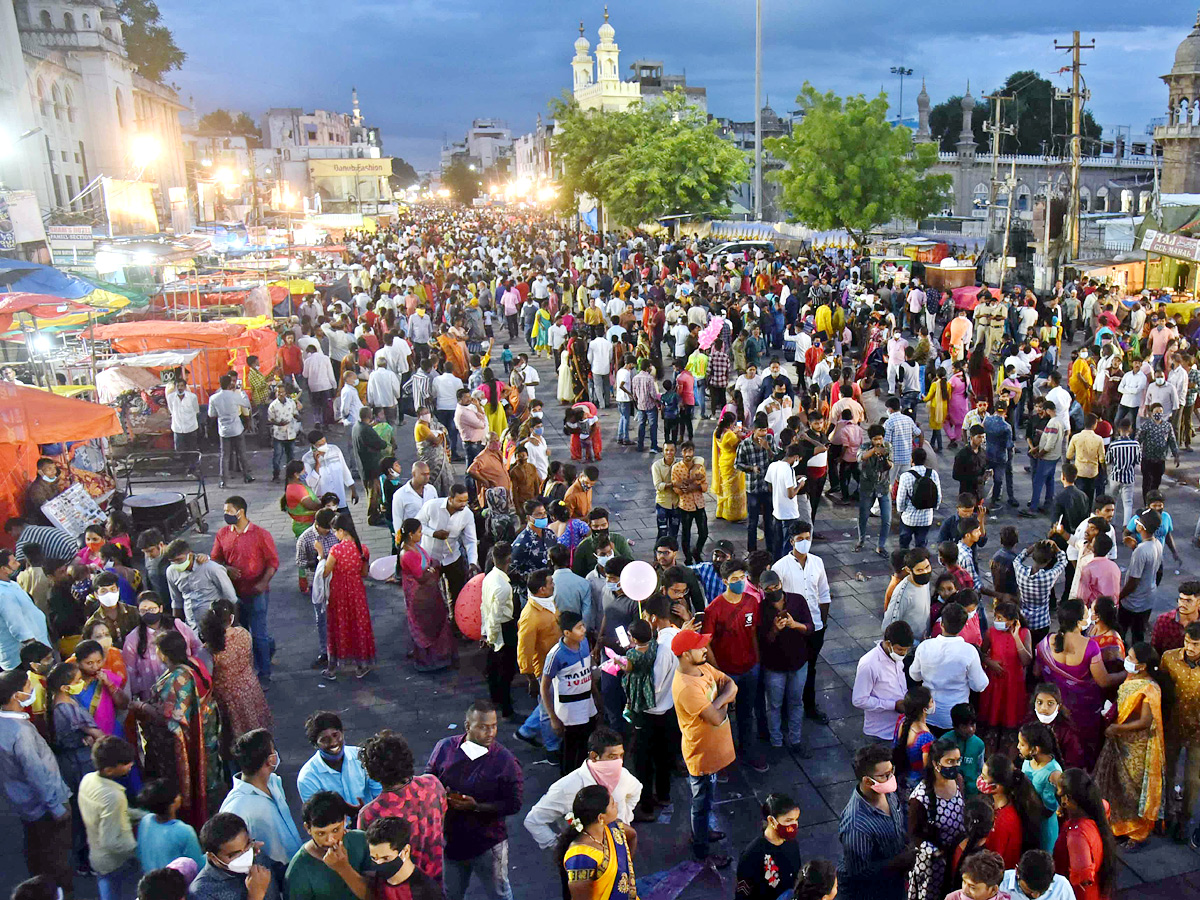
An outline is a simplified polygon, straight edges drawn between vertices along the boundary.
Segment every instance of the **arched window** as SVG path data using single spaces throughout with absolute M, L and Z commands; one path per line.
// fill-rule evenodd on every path
M 1108 196 L 1108 190 L 1105 185 L 1095 191 L 1095 198 L 1094 211 L 1101 212 L 1105 212 L 1109 211 Z
M 51 95 L 53 107 L 54 117 L 61 121 L 62 117 L 62 105 L 61 92 L 56 82 L 51 88 Z
M 1188 98 L 1181 98 L 1178 105 L 1178 110 L 1176 120 L 1177 124 L 1185 125 L 1189 124 L 1190 118 L 1190 110 Z
M 73 31 L 75 27 L 74 18 L 70 12 L 66 12 L 64 15 L 64 27 L 66 30 Z
M 988 206 L 989 194 L 989 187 L 983 183 L 979 183 L 974 187 L 972 198 L 973 207 L 977 209 L 985 208 Z
M 1134 192 L 1129 189 L 1122 189 L 1120 195 L 1120 209 L 1122 213 L 1132 213 L 1134 206 Z
M 113 33 L 111 27 L 106 26 L 104 29 L 104 33 L 109 39 L 113 39 Z
M 47 118 L 50 114 L 50 110 L 46 95 L 45 86 L 43 80 L 39 78 L 37 82 L 37 95 L 39 110 L 42 117 Z
M 1143 191 L 1138 195 L 1137 210 L 1138 214 L 1144 215 L 1148 213 L 1150 206 L 1150 202 L 1152 198 L 1152 191 Z
M 42 10 L 39 15 L 39 19 L 43 28 L 49 29 L 53 29 L 53 22 L 50 14 L 47 10 Z
M 123 98 L 119 87 L 115 92 L 115 102 L 119 128 L 125 128 L 125 114 Z
M 1085 186 L 1081 185 L 1079 189 L 1079 200 L 1081 212 L 1090 212 L 1091 196 L 1089 189 Z
M 87 12 L 82 15 L 82 27 L 85 29 L 91 29 L 92 25 L 90 16 Z
M 1017 187 L 1016 209 L 1020 211 L 1025 211 L 1029 210 L 1030 206 L 1031 193 L 1030 188 L 1026 185 L 1022 184 Z
M 69 86 L 64 89 L 64 97 L 66 108 L 68 122 L 74 123 L 76 114 L 73 95 Z

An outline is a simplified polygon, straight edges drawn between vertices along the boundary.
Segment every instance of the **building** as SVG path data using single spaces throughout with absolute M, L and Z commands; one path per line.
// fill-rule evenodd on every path
M 143 233 L 169 229 L 190 230 L 185 188 L 186 176 L 178 114 L 185 109 L 174 90 L 140 75 L 126 53 L 120 18 L 114 0 L 17 0 L 0 6 L 0 127 L 17 141 L 9 158 L 0 163 L 0 178 L 8 188 L 33 191 L 43 213 L 52 221 L 88 222 L 119 232 L 129 229 Z
M 512 174 L 515 180 L 534 183 L 552 180 L 554 171 L 552 159 L 552 150 L 554 127 L 554 122 L 544 123 L 539 112 L 534 131 L 518 137 L 513 144 L 513 161 Z
M 1165 121 L 1154 129 L 1154 138 L 1163 146 L 1162 193 L 1200 193 L 1200 15 L 1198 15 L 1195 26 L 1178 47 L 1171 71 L 1162 77 L 1168 88 L 1168 112 Z
M 511 163 L 514 152 L 514 142 L 511 131 L 504 121 L 493 118 L 474 119 L 463 140 L 444 145 L 441 151 L 441 167 L 443 171 L 456 163 L 463 163 L 480 173 L 503 168 Z
M 606 5 L 603 23 L 598 30 L 599 41 L 596 47 L 594 61 L 589 52 L 590 46 L 584 35 L 584 24 L 580 23 L 580 35 L 574 45 L 576 52 L 571 62 L 573 73 L 573 97 L 582 109 L 601 109 L 609 111 L 622 111 L 641 100 L 641 84 L 637 81 L 622 81 L 619 72 L 619 48 L 615 40 L 615 29 L 611 26 Z
M 755 121 L 740 121 L 719 117 L 712 117 L 718 126 L 720 135 L 731 141 L 745 154 L 751 172 L 747 180 L 736 186 L 732 198 L 734 216 L 747 216 L 755 207 L 754 197 L 755 133 Z M 763 157 L 763 221 L 782 221 L 787 217 L 778 206 L 778 198 L 782 190 L 782 185 L 766 176 L 769 172 L 782 169 L 784 164 L 764 148 Z M 768 139 L 791 135 L 793 126 L 792 120 L 780 116 L 767 104 L 761 112 L 763 143 Z
M 632 81 L 638 83 L 642 102 L 649 104 L 662 99 L 667 93 L 678 90 L 683 91 L 689 104 L 697 108 L 703 113 L 707 113 L 707 92 L 705 87 L 687 85 L 686 73 L 679 75 L 664 74 L 664 62 L 656 60 L 636 60 L 630 68 L 634 75 Z

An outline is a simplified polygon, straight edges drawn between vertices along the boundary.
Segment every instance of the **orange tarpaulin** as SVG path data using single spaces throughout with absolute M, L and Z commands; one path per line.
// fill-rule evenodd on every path
M 115 351 L 122 353 L 138 353 L 167 349 L 183 350 L 188 349 L 200 350 L 201 354 L 190 366 L 190 383 L 198 386 L 198 398 L 203 402 L 218 389 L 220 376 L 231 369 L 243 371 L 247 355 L 258 355 L 259 369 L 264 373 L 270 372 L 276 365 L 276 333 L 269 327 L 253 328 L 225 321 L 203 322 L 185 322 L 154 320 L 99 325 L 93 329 L 95 339 L 109 341 Z
M 103 405 L 56 395 L 52 393 L 24 385 L 0 382 L 0 521 L 23 514 L 25 490 L 36 475 L 36 463 L 39 455 L 38 444 L 81 441 L 122 433 L 122 428 L 115 410 Z

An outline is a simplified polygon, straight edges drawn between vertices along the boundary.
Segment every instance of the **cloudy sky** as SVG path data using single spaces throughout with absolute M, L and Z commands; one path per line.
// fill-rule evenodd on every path
M 165 22 L 189 57 L 182 70 L 169 76 L 202 113 L 221 106 L 257 115 L 273 105 L 349 111 L 350 86 L 357 85 L 366 121 L 382 129 L 385 153 L 406 158 L 419 169 L 435 167 L 442 142 L 461 138 L 474 117 L 498 117 L 517 135 L 531 129 L 538 112 L 571 84 L 570 60 L 581 17 L 594 48 L 604 3 L 521 0 L 293 0 L 289 4 L 159 0 Z M 879 0 L 764 0 L 764 88 L 774 109 L 786 113 L 805 79 L 824 91 L 877 93 L 882 87 L 896 103 L 899 83 L 887 70 L 896 64 L 915 70 L 904 91 L 904 113 L 915 116 L 915 97 L 924 76 L 933 103 L 963 90 L 968 80 L 976 97 L 999 85 L 1011 71 L 1033 68 L 1048 76 L 1070 61 L 1067 54 L 1053 51 L 1055 39 L 1068 43 L 1075 27 L 1097 46 L 1084 54 L 1091 109 L 1103 127 L 1129 126 L 1136 135 L 1166 109 L 1166 91 L 1158 76 L 1170 70 L 1175 48 L 1196 22 L 1195 0 L 1146 0 L 1133 4 L 1111 0 L 921 0 L 904 4 Z M 689 83 L 707 87 L 710 113 L 745 120 L 753 118 L 754 8 L 753 0 L 612 0 L 609 7 L 624 70 L 638 57 L 663 60 L 669 73 L 686 72 Z M 1052 78 L 1066 88 L 1066 75 Z

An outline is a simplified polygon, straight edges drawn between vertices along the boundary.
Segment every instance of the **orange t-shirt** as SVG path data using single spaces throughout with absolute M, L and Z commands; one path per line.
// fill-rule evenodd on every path
M 730 723 L 728 717 L 718 726 L 710 725 L 701 718 L 701 714 L 712 702 L 719 692 L 718 677 L 721 673 L 709 664 L 701 666 L 697 675 L 686 675 L 677 669 L 672 686 L 672 695 L 682 736 L 682 752 L 689 773 L 694 776 L 714 774 L 734 762 L 735 754 Z

